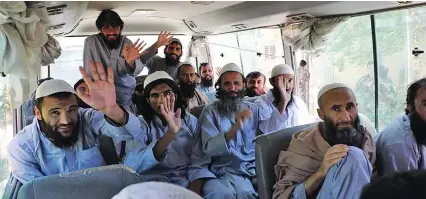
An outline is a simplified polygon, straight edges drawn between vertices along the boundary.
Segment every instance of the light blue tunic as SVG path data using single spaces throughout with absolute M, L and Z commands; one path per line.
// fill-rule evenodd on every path
M 257 194 L 251 182 L 256 175 L 255 170 L 255 147 L 254 140 L 257 134 L 262 132 L 258 132 L 260 120 L 258 107 L 252 103 L 243 101 L 241 110 L 248 107 L 252 112 L 252 117 L 244 122 L 243 127 L 238 131 L 236 136 L 227 143 L 225 136 L 235 122 L 235 112 L 231 115 L 227 115 L 220 113 L 217 107 L 219 101 L 215 101 L 205 107 L 199 119 L 199 125 L 197 129 L 197 133 L 199 137 L 194 143 L 194 147 L 202 150 L 193 150 L 191 157 L 191 167 L 189 173 L 190 182 L 200 178 L 211 178 L 205 182 L 203 190 L 205 198 L 223 198 L 230 194 L 238 198 L 256 198 Z
M 216 90 L 214 87 L 214 86 L 209 87 L 205 87 L 200 84 L 196 89 L 201 92 L 205 93 L 210 92 L 215 92 Z
M 282 116 L 279 111 L 273 102 L 275 98 L 272 93 L 272 91 L 268 91 L 265 95 L 260 96 L 255 100 L 255 104 L 259 106 L 260 117 L 261 121 L 269 120 L 269 122 L 263 122 L 260 126 L 260 131 L 267 133 L 295 126 L 312 123 L 314 120 L 309 114 L 308 108 L 301 98 L 293 95 L 293 102 L 289 105 L 287 107 L 284 114 Z
M 164 136 L 167 131 L 168 127 L 163 125 L 160 119 L 156 115 L 154 118 L 148 125 L 141 115 L 139 118 L 140 120 L 139 131 L 144 131 L 147 136 L 137 138 L 141 145 L 140 147 L 128 153 L 124 162 L 128 166 L 132 168 L 140 174 L 152 174 L 167 177 L 169 182 L 185 187 L 188 187 L 189 183 L 188 178 L 188 169 L 190 165 L 190 157 L 193 140 L 197 124 L 197 120 L 193 115 L 187 114 L 182 121 L 180 130 L 174 140 L 169 145 L 166 152 L 161 158 L 160 162 L 156 160 L 153 153 L 153 149 L 158 140 Z
M 127 123 L 121 127 L 115 126 L 109 119 L 105 118 L 103 113 L 92 109 L 85 109 L 79 108 L 79 112 L 78 141 L 71 147 L 61 149 L 55 146 L 40 130 L 38 123 L 37 118 L 34 118 L 33 123 L 27 126 L 16 135 L 8 145 L 8 157 L 12 170 L 12 175 L 21 182 L 25 183 L 32 179 L 40 177 L 68 172 L 95 167 L 106 165 L 99 149 L 99 131 L 118 140 L 130 140 L 134 138 L 129 131 L 130 127 L 135 124 L 136 117 L 130 113 Z
M 387 175 L 397 172 L 402 172 L 416 170 L 424 170 L 426 167 L 426 162 L 425 158 L 422 158 L 426 152 L 426 147 L 423 145 L 417 145 L 416 141 L 410 126 L 410 119 L 404 112 L 394 120 L 380 133 L 375 138 L 377 160 L 376 165 L 380 176 Z
M 349 151 L 347 155 L 341 160 L 333 166 L 329 170 L 318 194 L 316 198 L 319 199 L 358 199 L 361 193 L 364 186 L 370 183 L 370 179 L 372 174 L 372 167 L 364 151 L 356 147 L 349 146 Z M 304 184 L 300 183 L 294 188 L 291 198 L 294 199 L 307 199 Z

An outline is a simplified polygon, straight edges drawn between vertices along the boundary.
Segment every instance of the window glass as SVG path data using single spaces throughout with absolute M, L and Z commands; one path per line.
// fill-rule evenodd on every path
M 83 62 L 83 55 L 84 41 L 86 37 L 60 37 L 55 39 L 57 39 L 61 46 L 62 50 L 61 56 L 55 60 L 55 63 L 50 65 L 50 76 L 57 79 L 62 79 L 73 85 L 82 77 L 78 69 L 79 66 L 82 66 Z M 134 42 L 139 38 L 147 43 L 145 49 L 152 45 L 156 41 L 158 37 L 157 35 L 149 36 L 141 35 L 143 36 L 128 36 L 129 39 Z M 181 60 L 182 61 L 186 60 L 187 54 L 187 50 L 188 44 L 191 38 L 190 36 L 182 36 L 174 36 L 179 39 L 180 39 L 183 44 L 183 54 Z M 47 67 L 42 67 L 41 73 L 41 77 L 43 78 L 47 77 L 48 73 Z M 159 47 L 157 56 L 164 57 L 164 47 Z M 148 74 L 147 68 L 144 68 L 140 75 L 144 75 Z
M 310 72 L 309 87 L 309 105 L 310 113 L 316 116 L 317 102 L 317 95 L 319 91 L 324 85 L 337 82 L 344 83 L 353 89 L 357 98 L 359 112 L 367 116 L 374 122 L 374 109 L 375 105 L 374 98 L 374 78 L 373 73 L 374 67 L 373 62 L 372 39 L 371 31 L 370 16 L 353 17 L 347 21 L 338 29 L 332 35 L 329 44 L 323 53 L 316 57 L 311 57 L 311 67 L 309 67 Z
M 13 120 L 12 122 L 13 114 L 11 106 L 10 99 L 8 93 L 8 85 L 7 78 L 0 77 L 0 138 L 1 136 L 0 143 L 0 195 L 3 195 L 5 186 L 6 186 L 7 182 L 10 172 L 10 168 L 9 164 L 7 160 L 7 147 L 9 143 L 13 137 Z
M 426 8 L 420 7 L 418 8 L 408 9 L 382 13 L 375 15 L 377 44 L 378 55 L 379 97 L 379 130 L 384 130 L 382 129 L 399 115 L 403 113 L 406 106 L 405 102 L 407 86 L 412 82 L 425 77 L 426 73 L 424 66 L 426 59 L 424 53 L 416 57 L 412 55 L 412 51 L 416 46 L 425 51 L 426 47 L 426 40 L 423 38 L 426 33 L 426 22 L 421 18 L 426 17 Z

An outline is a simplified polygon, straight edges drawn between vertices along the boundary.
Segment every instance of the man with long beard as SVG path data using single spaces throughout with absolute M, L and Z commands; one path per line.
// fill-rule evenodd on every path
M 137 126 L 139 122 L 135 116 L 127 111 L 123 106 L 119 106 L 116 102 L 113 70 L 109 67 L 107 74 L 102 64 L 91 62 L 90 67 L 93 81 L 81 66 L 80 71 L 89 89 L 89 93 L 78 95 L 82 100 L 95 109 L 88 109 L 78 108 L 77 96 L 72 86 L 62 80 L 56 79 L 44 81 L 36 90 L 36 104 L 35 109 L 36 117 L 31 124 L 27 126 L 16 135 L 8 145 L 8 157 L 12 170 L 12 175 L 23 184 L 35 178 L 106 165 L 98 147 L 99 143 L 100 133 L 122 140 L 132 140 L 136 137 L 142 136 L 139 131 L 134 131 L 133 126 Z
M 214 92 L 215 90 L 213 83 L 214 76 L 213 67 L 208 63 L 201 63 L 199 68 L 199 72 L 201 79 L 200 85 L 198 86 L 197 90 L 204 93 L 209 92 Z
M 194 66 L 189 62 L 184 62 L 179 65 L 178 69 L 179 79 L 179 88 L 182 94 L 184 99 L 187 100 L 188 104 L 187 111 L 190 112 L 190 110 L 194 107 L 207 104 L 210 103 L 210 102 L 207 96 L 203 93 L 196 90 L 196 86 L 195 79 L 196 78 Z
M 305 198 L 330 199 L 347 199 L 349 198 L 358 199 L 364 185 L 369 184 L 372 173 L 372 166 L 375 160 L 375 149 L 374 142 L 370 134 L 360 123 L 355 95 L 349 87 L 343 84 L 336 83 L 327 85 L 320 90 L 318 96 L 318 115 L 325 122 L 320 122 L 316 125 L 310 128 L 302 130 L 293 134 L 288 148 L 280 152 L 277 165 L 275 167 L 275 173 L 277 177 L 277 181 L 274 187 L 273 199 L 286 199 L 290 198 L 297 199 Z
M 253 142 L 256 136 L 263 132 L 259 132 L 260 117 L 258 107 L 254 104 L 244 100 L 244 78 L 240 67 L 233 63 L 229 63 L 222 68 L 219 78 L 215 86 L 218 89 L 216 95 L 218 100 L 206 106 L 200 116 L 196 139 L 193 146 L 193 151 L 191 157 L 192 165 L 189 171 L 189 177 L 191 182 L 193 182 L 191 189 L 206 198 L 216 199 L 217 198 L 235 198 L 239 199 L 252 198 L 257 198 L 258 195 L 253 185 L 253 181 L 256 176 L 255 169 L 255 146 Z M 211 172 L 211 176 L 206 176 L 207 171 Z
M 271 73 L 270 84 L 274 87 L 264 95 L 257 98 L 255 102 L 259 107 L 261 120 L 270 120 L 270 123 L 263 123 L 260 127 L 261 131 L 266 133 L 295 126 L 306 124 L 313 122 L 313 120 L 309 114 L 308 109 L 303 100 L 298 97 L 293 95 L 294 79 L 294 72 L 290 65 L 280 64 L 273 68 Z
M 405 112 L 392 121 L 376 138 L 377 154 L 377 167 L 379 174 L 383 176 L 391 174 L 395 172 L 414 171 L 426 170 L 426 158 L 423 158 L 426 154 L 426 77 L 411 84 L 407 90 L 406 102 L 407 106 Z
M 136 85 L 135 76 L 139 75 L 143 69 L 144 66 L 139 57 L 144 53 L 140 52 L 145 45 L 143 41 L 139 44 L 138 40 L 133 44 L 127 37 L 122 35 L 124 24 L 119 15 L 115 12 L 111 10 L 103 10 L 98 17 L 96 21 L 96 25 L 100 33 L 90 36 L 85 39 L 83 59 L 83 65 L 86 71 L 90 75 L 89 61 L 101 62 L 105 69 L 110 67 L 113 69 L 115 82 L 117 103 L 131 110 L 132 106 L 132 101 L 131 99 Z
M 249 97 L 254 97 L 263 95 L 266 93 L 265 90 L 266 77 L 261 73 L 258 71 L 254 71 L 250 73 L 246 76 L 247 85 L 246 88 L 246 96 Z
M 142 62 L 146 65 L 149 70 L 149 75 L 157 71 L 164 71 L 168 73 L 172 78 L 176 79 L 178 78 L 178 74 L 177 70 L 180 63 L 180 59 L 183 52 L 183 48 L 182 44 L 180 40 L 171 36 L 170 37 L 170 32 L 161 32 L 158 37 L 157 41 L 153 45 L 147 49 L 147 53 L 141 56 Z M 155 55 L 158 53 L 158 49 L 162 46 L 165 46 L 164 51 L 165 58 Z

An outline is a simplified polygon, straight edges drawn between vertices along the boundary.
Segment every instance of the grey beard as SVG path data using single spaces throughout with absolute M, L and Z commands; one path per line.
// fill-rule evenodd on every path
M 240 110 L 241 105 L 243 101 L 243 99 L 242 97 L 224 96 L 218 101 L 218 108 L 219 112 L 224 113 L 229 115 L 230 114 L 235 113 Z

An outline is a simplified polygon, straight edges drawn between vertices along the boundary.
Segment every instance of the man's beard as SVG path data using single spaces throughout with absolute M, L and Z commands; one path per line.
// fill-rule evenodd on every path
M 137 113 L 137 114 L 141 114 L 142 113 L 142 109 L 143 105 L 142 104 L 145 99 L 147 99 L 143 96 L 137 95 L 138 94 L 133 94 L 132 97 L 132 102 L 136 105 Z
M 416 111 L 409 113 L 410 122 L 410 126 L 417 143 L 419 144 L 426 145 L 426 121 L 422 120 L 422 119 Z
M 244 95 L 244 90 L 241 90 L 236 92 L 227 92 L 227 93 L 221 90 L 220 90 L 216 92 L 219 99 L 218 104 L 218 108 L 220 112 L 227 114 L 236 113 L 234 112 L 240 111 L 240 107 L 243 101 Z M 234 93 L 238 95 L 236 96 L 231 96 L 232 93 Z
M 328 143 L 332 146 L 336 145 L 337 144 L 344 144 L 350 146 L 355 146 L 359 148 L 361 148 L 362 143 L 366 130 L 361 124 L 360 126 L 360 120 L 358 116 L 358 114 L 355 120 L 355 124 L 351 124 L 351 126 L 338 129 L 337 124 L 333 124 L 332 120 L 326 117 L 324 119 L 325 131 Z
M 200 84 L 204 87 L 209 87 L 213 86 L 213 78 L 209 79 L 211 80 L 206 79 L 206 77 L 202 78 L 204 77 L 201 77 L 201 81 Z
M 246 91 L 246 96 L 251 97 L 253 97 L 258 96 L 255 91 L 255 88 L 247 88 Z
M 186 99 L 190 99 L 194 97 L 195 95 L 195 90 L 197 85 L 194 83 L 190 82 L 182 83 L 182 80 L 180 84 L 180 89 L 184 98 Z
M 78 121 L 77 124 L 69 124 L 73 126 L 74 126 L 70 137 L 63 137 L 60 133 L 60 132 L 53 130 L 54 128 L 46 123 L 44 120 L 38 120 L 39 125 L 41 130 L 43 131 L 45 136 L 57 147 L 62 149 L 68 147 L 72 146 L 77 142 L 78 138 Z
M 165 56 L 165 61 L 168 66 L 174 66 L 178 65 L 180 61 L 181 55 L 179 56 L 173 53 L 166 53 Z M 171 56 L 174 55 L 176 56 L 176 59 Z
M 273 102 L 274 105 L 278 106 L 278 105 L 281 100 L 281 96 L 280 92 L 277 87 L 274 87 L 271 91 L 275 99 Z M 292 104 L 294 100 L 293 96 L 294 92 L 294 90 L 292 90 L 291 94 L 291 98 L 288 103 L 287 106 L 287 107 L 291 105 Z
M 105 35 L 102 33 L 101 33 L 103 38 L 105 43 L 109 49 L 118 49 L 120 47 L 121 41 L 121 37 L 122 37 L 121 33 L 117 35 L 118 34 L 113 34 Z M 108 36 L 116 36 L 116 39 L 114 40 L 108 40 Z

